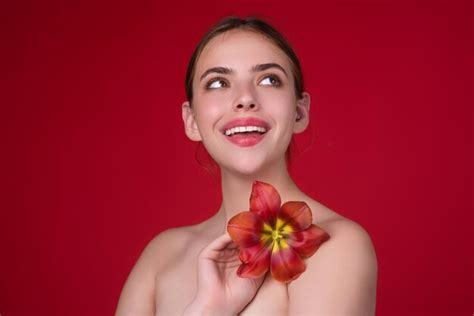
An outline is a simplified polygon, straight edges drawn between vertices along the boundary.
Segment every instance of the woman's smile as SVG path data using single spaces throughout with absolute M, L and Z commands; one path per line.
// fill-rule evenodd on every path
M 241 147 L 250 147 L 255 145 L 259 143 L 265 137 L 267 133 L 271 128 L 269 124 L 263 120 L 255 117 L 244 117 L 232 120 L 224 125 L 221 131 L 225 138 L 232 143 Z
M 227 139 L 231 142 L 241 147 L 250 147 L 255 145 L 259 143 L 265 136 L 264 134 L 254 133 L 242 133 L 244 134 L 239 134 L 231 136 L 228 136 Z

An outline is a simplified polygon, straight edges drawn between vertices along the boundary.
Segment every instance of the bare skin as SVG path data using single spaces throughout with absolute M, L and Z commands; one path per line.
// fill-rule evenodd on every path
M 313 211 L 314 223 L 330 234 L 331 238 L 321 246 L 314 256 L 306 261 L 307 271 L 299 278 L 288 285 L 276 282 L 268 272 L 253 301 L 239 314 L 244 315 L 374 315 L 375 309 L 377 266 L 376 259 L 369 236 L 359 225 L 337 214 L 313 200 L 305 200 Z M 222 222 L 222 214 L 218 213 L 199 225 L 172 229 L 164 232 L 151 241 L 134 268 L 124 289 L 116 315 L 183 315 L 185 308 L 194 300 L 197 290 L 197 266 L 199 253 L 222 233 L 215 228 L 221 226 L 215 224 Z M 349 263 L 339 260 L 340 256 L 363 259 L 366 266 L 363 270 L 358 269 L 360 275 L 351 275 L 352 269 L 346 272 L 340 270 L 341 265 Z M 365 253 L 351 254 L 351 248 L 363 249 Z M 307 308 L 310 303 L 318 307 Z M 352 245 L 349 239 L 353 239 Z
M 357 315 L 375 315 L 377 261 L 370 237 L 362 227 L 325 207 L 302 192 L 292 180 L 286 167 L 285 152 L 292 135 L 304 131 L 309 121 L 309 95 L 305 92 L 298 99 L 295 94 L 290 62 L 285 54 L 270 41 L 261 35 L 241 30 L 227 32 L 211 40 L 203 50 L 197 62 L 193 90 L 195 94 L 192 107 L 189 102 L 183 103 L 182 112 L 186 135 L 193 141 L 202 141 L 221 169 L 222 205 L 214 216 L 198 225 L 167 230 L 153 239 L 145 249 L 131 272 L 122 292 L 116 312 L 116 316 L 187 315 Z M 251 186 L 254 179 L 272 184 L 280 194 L 282 201 L 305 201 L 312 210 L 314 222 L 331 236 L 306 263 L 306 271 L 297 279 L 289 284 L 278 283 L 267 273 L 266 277 L 255 280 L 238 278 L 235 274 L 238 264 L 238 249 L 225 234 L 228 220 L 240 211 L 248 210 Z M 252 147 L 243 148 L 229 142 L 221 128 L 230 120 L 237 117 L 255 117 L 267 121 L 270 127 L 263 141 Z M 228 71 L 213 79 L 214 74 L 202 75 L 214 67 L 225 67 Z M 258 71 L 256 65 L 277 64 L 281 66 Z M 210 77 L 211 89 L 204 85 Z

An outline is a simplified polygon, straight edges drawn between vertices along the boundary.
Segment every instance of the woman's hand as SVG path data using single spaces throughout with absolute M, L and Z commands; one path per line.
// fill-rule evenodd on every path
M 255 279 L 242 278 L 236 275 L 236 271 L 241 263 L 239 259 L 239 248 L 232 241 L 227 232 L 213 241 L 205 248 L 201 252 L 198 259 L 198 291 L 193 301 L 185 309 L 184 315 L 236 315 L 244 309 L 254 297 L 262 284 L 265 276 Z

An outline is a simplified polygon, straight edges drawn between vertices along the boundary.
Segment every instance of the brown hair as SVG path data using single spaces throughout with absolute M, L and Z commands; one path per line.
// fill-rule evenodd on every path
M 240 17 L 231 16 L 223 19 L 215 25 L 205 34 L 196 47 L 188 64 L 185 81 L 185 85 L 187 100 L 192 104 L 193 92 L 192 86 L 197 61 L 204 48 L 212 39 L 221 34 L 234 29 L 252 31 L 263 35 L 269 39 L 281 49 L 287 56 L 290 60 L 292 65 L 292 72 L 294 79 L 296 96 L 300 98 L 304 90 L 303 77 L 300 63 L 294 51 L 284 37 L 270 25 L 261 19 L 254 17 L 238 18 Z

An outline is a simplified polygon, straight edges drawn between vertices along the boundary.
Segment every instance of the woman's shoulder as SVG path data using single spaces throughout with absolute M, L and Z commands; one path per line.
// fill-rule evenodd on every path
M 183 259 L 187 257 L 194 257 L 197 253 L 203 247 L 209 242 L 211 237 L 207 236 L 205 227 L 206 221 L 195 225 L 176 227 L 167 229 L 159 233 L 149 241 L 145 249 L 148 249 L 149 255 L 155 259 L 155 269 L 158 271 L 171 265 L 175 262 Z
M 313 215 L 313 223 L 322 228 L 330 235 L 332 240 L 336 239 L 348 238 L 350 241 L 354 238 L 370 240 L 370 236 L 363 226 L 356 222 L 337 213 L 319 202 L 312 199 L 307 199 L 307 203 L 312 211 Z
M 159 262 L 163 264 L 177 256 L 183 253 L 184 250 L 189 247 L 190 244 L 198 238 L 199 234 L 198 225 L 191 225 L 189 226 L 176 227 L 167 229 L 159 233 L 150 240 L 146 247 L 150 249 L 151 254 L 160 258 Z
M 328 252 L 332 253 L 331 249 L 337 252 L 346 252 L 373 256 L 375 258 L 374 246 L 371 237 L 365 228 L 360 224 L 350 219 L 340 216 L 329 218 L 315 224 L 325 230 L 330 236 L 329 240 L 326 243 L 326 251 L 321 251 L 320 257 L 321 256 Z
M 195 239 L 197 231 L 196 226 L 188 226 L 176 228 L 168 229 L 159 233 L 147 243 L 129 275 L 122 291 L 116 314 L 119 315 L 135 315 L 137 310 L 141 313 L 146 309 L 150 314 L 153 313 L 155 302 L 156 280 L 156 276 L 163 272 L 181 259 L 186 250 Z
M 339 214 L 318 203 L 309 202 L 310 206 L 318 216 L 314 217 L 314 223 L 328 233 L 331 238 L 324 242 L 313 256 L 306 260 L 306 272 L 301 275 L 299 279 L 290 284 L 289 291 L 294 308 L 291 312 L 298 313 L 307 308 L 315 309 L 323 314 L 358 314 L 371 315 L 375 300 L 377 273 L 377 260 L 374 247 L 370 235 L 362 225 Z M 312 293 L 311 301 L 306 293 Z
M 150 239 L 150 244 L 152 244 L 156 247 L 157 246 L 168 248 L 171 250 L 176 248 L 176 246 L 181 246 L 185 245 L 188 241 L 192 239 L 197 232 L 196 225 L 189 225 L 191 226 L 186 226 L 170 228 L 163 231 L 159 233 L 151 240 Z
M 324 243 L 321 248 L 315 256 L 315 260 L 318 257 L 329 257 L 333 256 L 333 253 L 355 253 L 361 255 L 366 255 L 375 259 L 375 253 L 371 237 L 365 228 L 360 224 L 355 221 L 341 215 L 332 210 L 320 203 L 314 200 L 309 200 L 308 203 L 313 212 L 313 223 L 327 232 L 330 236 L 329 240 Z

